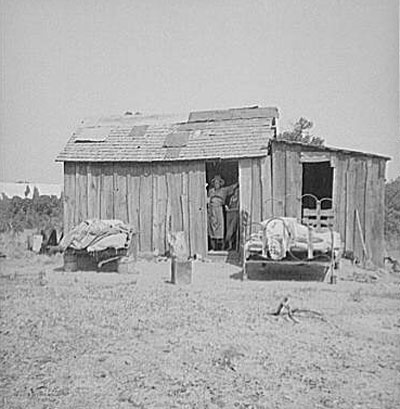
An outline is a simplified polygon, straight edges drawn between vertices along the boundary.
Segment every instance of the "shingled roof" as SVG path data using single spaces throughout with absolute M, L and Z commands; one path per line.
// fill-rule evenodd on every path
M 278 116 L 278 110 L 274 108 L 247 107 L 226 110 L 194 112 L 184 119 L 180 116 L 153 116 L 131 115 L 121 117 L 105 118 L 95 121 L 84 121 L 71 137 L 64 149 L 55 160 L 59 161 L 96 162 L 140 162 L 214 159 L 218 158 L 222 159 L 264 156 L 267 152 L 269 139 L 274 136 L 274 130 L 275 120 Z

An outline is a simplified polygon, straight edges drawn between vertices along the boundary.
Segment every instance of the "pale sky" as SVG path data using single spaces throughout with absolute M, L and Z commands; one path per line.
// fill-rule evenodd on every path
M 121 114 L 128 110 L 146 113 L 180 112 L 257 105 L 278 107 L 281 115 L 280 128 L 285 129 L 302 115 L 315 123 L 314 135 L 323 137 L 329 146 L 359 150 L 391 156 L 388 175 L 389 180 L 400 175 L 399 110 L 399 0 L 145 0 L 0 0 L 1 20 L 0 181 L 27 180 L 62 184 L 62 165 L 54 162 L 54 158 L 63 147 L 79 121 L 84 117 Z

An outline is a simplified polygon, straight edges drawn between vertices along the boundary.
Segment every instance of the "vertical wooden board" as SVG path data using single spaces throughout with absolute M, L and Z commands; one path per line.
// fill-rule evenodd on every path
M 356 218 L 354 237 L 354 248 L 353 250 L 355 255 L 359 260 L 363 260 L 364 255 L 363 246 L 364 234 L 365 230 L 364 226 L 365 222 L 365 202 L 364 204 L 365 198 L 366 170 L 366 164 L 365 159 L 361 158 L 356 160 L 355 173 L 355 209 L 358 213 L 361 226 L 361 229 L 359 226 L 358 221 Z
M 261 188 L 261 172 L 260 159 L 255 157 L 252 161 L 252 170 L 251 181 L 252 185 L 251 210 L 252 219 L 253 223 L 258 223 L 262 221 L 261 214 L 262 209 Z
M 159 220 L 157 208 L 157 202 L 158 182 L 157 167 L 157 163 L 154 163 L 152 167 L 152 198 L 151 207 L 152 215 L 151 238 L 151 244 L 152 248 L 151 249 L 154 255 L 159 255 L 158 246 L 159 241 L 158 237 L 159 231 L 158 227 L 159 223 Z
M 240 224 L 241 252 L 245 241 L 249 237 L 247 237 L 251 231 L 252 227 L 252 216 L 251 212 L 252 210 L 251 206 L 252 202 L 252 159 L 240 159 L 239 162 L 239 191 L 240 213 Z
M 348 166 L 346 174 L 346 223 L 345 246 L 345 250 L 348 252 L 354 252 L 354 243 L 353 245 L 354 235 L 355 221 L 354 217 L 355 203 L 355 192 L 356 170 L 356 164 L 354 158 L 348 158 Z
M 272 191 L 271 168 L 271 156 L 267 156 L 262 158 L 260 163 L 261 169 L 261 181 L 262 203 L 262 220 L 272 217 Z
M 137 164 L 130 164 L 128 169 L 127 180 L 128 211 L 128 222 L 133 229 L 138 235 L 138 243 L 140 240 L 139 210 L 140 187 L 140 183 L 141 165 Z
M 101 217 L 100 206 L 101 208 L 101 177 L 102 167 L 101 163 L 92 163 L 88 165 L 88 219 L 100 219 Z
M 63 196 L 64 200 L 64 234 L 68 233 L 75 225 L 75 215 L 76 179 L 76 167 L 75 163 L 69 162 L 64 162 L 64 192 Z
M 204 258 L 206 255 L 208 250 L 207 233 L 207 224 L 208 220 L 207 215 L 207 206 L 206 177 L 206 173 L 205 162 L 199 162 L 196 164 L 197 168 L 197 175 L 199 190 L 199 201 L 200 205 L 198 209 L 200 222 L 199 231 L 197 232 L 199 245 L 199 252 Z
M 376 239 L 375 234 L 376 212 L 378 205 L 378 174 L 379 170 L 377 161 L 369 157 L 367 164 L 366 179 L 365 204 L 365 242 L 368 254 L 373 261 L 376 257 Z
M 372 233 L 374 239 L 373 246 L 374 250 L 372 261 L 379 267 L 384 267 L 384 218 L 385 206 L 384 202 L 385 198 L 385 168 L 386 162 L 383 160 L 379 160 L 378 168 L 377 181 L 374 193 L 375 201 L 375 206 L 373 215 L 374 223 Z
M 112 163 L 104 163 L 102 167 L 101 193 L 101 206 L 100 210 L 102 219 L 114 219 L 114 167 Z
M 375 261 L 378 267 L 384 267 L 384 252 L 385 248 L 384 235 L 385 206 L 385 170 L 386 162 L 383 160 L 380 161 L 383 166 L 383 171 L 378 181 L 379 187 L 379 192 L 378 196 L 379 200 L 379 211 L 377 215 L 378 219 L 377 224 L 377 229 L 376 233 L 377 241 L 376 245 L 377 251 L 377 255 Z
M 142 168 L 142 172 L 140 176 L 139 208 L 139 222 L 140 230 L 139 247 L 141 252 L 152 252 L 152 219 L 153 205 L 152 206 L 153 185 L 152 164 L 145 164 Z
M 178 231 L 182 231 L 182 217 L 180 200 L 182 185 L 182 179 L 180 170 L 179 165 L 175 163 L 171 163 L 168 167 L 167 178 L 168 200 L 168 205 L 170 221 L 170 229 L 174 232 Z
M 153 196 L 153 200 L 156 204 L 155 209 L 156 214 L 153 214 L 153 222 L 154 228 L 158 231 L 154 231 L 153 242 L 153 248 L 160 254 L 165 254 L 167 250 L 167 239 L 166 235 L 167 215 L 167 194 L 166 175 L 167 167 L 163 164 L 154 165 L 153 177 L 157 180 L 153 181 L 153 190 L 156 185 L 155 196 Z M 157 223 L 154 223 L 155 219 Z
M 346 214 L 346 196 L 345 192 L 346 184 L 346 178 L 347 160 L 341 157 L 337 157 L 336 164 L 334 171 L 334 175 L 335 181 L 333 193 L 333 206 L 335 214 L 335 229 L 340 235 L 343 242 L 345 238 L 345 230 L 346 222 L 345 224 Z
M 190 236 L 190 232 L 191 226 L 190 227 L 189 206 L 189 176 L 190 162 L 185 162 L 180 165 L 182 176 L 182 181 L 181 202 L 182 222 L 183 230 L 185 233 L 185 238 L 188 250 L 191 255 L 194 254 L 191 250 Z
M 200 255 L 204 258 L 207 254 L 207 216 L 206 191 L 205 162 L 193 161 L 190 165 L 188 173 L 188 187 L 189 221 L 190 231 L 189 229 L 190 252 L 192 256 L 196 254 Z
M 286 166 L 285 199 L 285 215 L 289 217 L 294 217 L 300 220 L 301 218 L 301 200 L 302 178 L 302 166 L 300 162 L 300 157 L 299 152 L 290 149 L 289 147 L 286 151 Z
M 76 168 L 76 202 L 75 217 L 76 225 L 88 218 L 88 198 L 87 194 L 88 190 L 87 179 L 87 167 L 86 163 L 77 163 Z
M 273 216 L 285 216 L 285 212 L 286 174 L 286 157 L 284 147 L 280 146 L 272 145 L 272 185 L 273 207 Z
M 126 223 L 128 222 L 128 208 L 127 185 L 127 178 L 129 170 L 128 165 L 121 163 L 116 163 L 114 166 L 114 180 L 115 184 L 114 189 L 114 217 Z

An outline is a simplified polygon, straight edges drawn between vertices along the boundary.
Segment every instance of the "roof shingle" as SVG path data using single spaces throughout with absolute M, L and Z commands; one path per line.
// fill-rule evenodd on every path
M 78 142 L 80 135 L 85 134 L 87 127 L 84 123 L 72 136 L 63 150 L 55 160 L 60 161 L 110 162 L 131 162 L 173 161 L 180 160 L 220 159 L 266 156 L 269 140 L 274 134 L 272 127 L 271 114 L 277 113 L 277 108 L 249 108 L 228 110 L 226 114 L 217 115 L 212 119 L 207 120 L 205 113 L 192 113 L 188 122 L 169 123 L 155 120 L 153 115 L 147 122 L 145 117 L 136 118 L 132 121 L 122 117 L 121 120 L 103 121 L 104 126 L 100 123 L 95 124 L 104 136 L 104 127 L 108 128 L 107 135 L 98 142 L 86 143 Z

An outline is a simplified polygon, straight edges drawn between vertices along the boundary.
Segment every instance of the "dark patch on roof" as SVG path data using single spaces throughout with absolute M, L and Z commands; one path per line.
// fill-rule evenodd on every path
M 172 132 L 167 135 L 164 142 L 163 147 L 168 148 L 174 148 L 187 146 L 188 141 L 189 139 L 190 131 L 184 130 L 180 130 L 178 131 Z
M 133 138 L 137 137 L 141 137 L 145 135 L 149 126 L 150 125 L 141 125 L 137 126 L 134 126 L 130 132 L 129 136 Z

